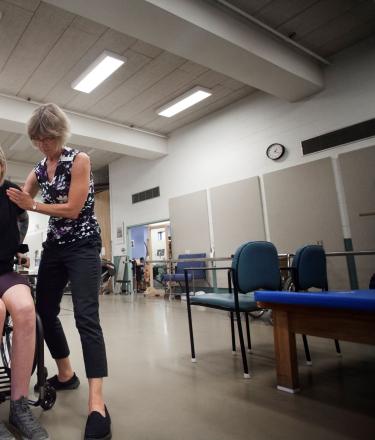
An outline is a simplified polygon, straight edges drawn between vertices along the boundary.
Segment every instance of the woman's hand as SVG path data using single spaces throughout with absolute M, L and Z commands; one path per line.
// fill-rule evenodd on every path
M 31 210 L 33 209 L 34 201 L 30 194 L 27 192 L 22 191 L 15 188 L 9 188 L 6 192 L 11 201 L 16 204 L 16 205 L 22 209 L 27 210 Z

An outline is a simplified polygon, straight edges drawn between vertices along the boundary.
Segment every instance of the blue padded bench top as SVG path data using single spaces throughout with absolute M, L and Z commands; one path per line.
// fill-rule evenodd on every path
M 316 292 L 299 292 L 277 291 L 255 291 L 255 301 L 264 302 L 286 304 L 293 304 L 304 305 L 308 307 L 318 307 L 355 310 L 367 311 L 371 312 L 375 311 L 375 290 L 353 290 L 349 291 L 338 291 Z

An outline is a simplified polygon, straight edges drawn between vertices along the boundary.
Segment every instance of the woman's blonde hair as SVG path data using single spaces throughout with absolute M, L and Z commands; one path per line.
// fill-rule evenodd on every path
M 64 111 L 60 109 L 60 107 L 53 103 L 48 103 L 41 105 L 35 109 L 27 124 L 28 135 L 31 140 L 36 139 L 52 137 L 61 140 L 60 144 L 63 146 L 70 135 L 70 126 L 69 121 Z
M 4 182 L 5 178 L 7 169 L 7 164 L 5 154 L 0 145 L 0 187 Z

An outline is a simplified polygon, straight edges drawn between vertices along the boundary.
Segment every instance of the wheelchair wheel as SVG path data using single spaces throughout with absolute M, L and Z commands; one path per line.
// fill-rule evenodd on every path
M 8 377 L 11 377 L 11 358 L 12 344 L 13 328 L 13 324 L 11 316 L 8 313 L 5 320 L 3 333 L 0 350 L 2 361 Z M 36 344 L 33 363 L 32 370 L 32 375 L 36 369 L 37 361 L 37 346 Z
M 51 386 L 47 383 L 46 383 L 44 387 L 44 398 L 39 401 L 40 402 L 40 406 L 45 410 L 49 410 L 50 409 L 54 406 L 56 399 L 56 390 Z

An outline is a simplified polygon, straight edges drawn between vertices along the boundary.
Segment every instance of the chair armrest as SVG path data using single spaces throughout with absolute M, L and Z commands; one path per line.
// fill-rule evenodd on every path
M 187 299 L 187 302 L 190 303 L 190 292 L 188 276 L 188 271 L 196 271 L 201 270 L 208 271 L 227 270 L 228 272 L 228 288 L 229 292 L 232 292 L 231 279 L 231 274 L 233 270 L 231 267 L 193 267 L 191 268 L 184 268 L 185 283 Z M 237 291 L 237 295 L 238 297 L 238 293 Z
M 184 268 L 184 272 L 187 271 L 191 271 L 206 270 L 204 271 L 213 270 L 228 270 L 232 271 L 232 268 L 230 267 L 194 267 L 190 268 Z

